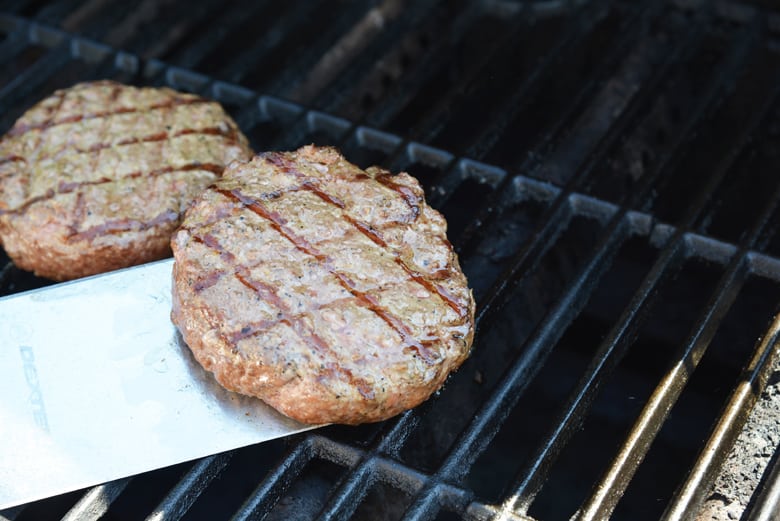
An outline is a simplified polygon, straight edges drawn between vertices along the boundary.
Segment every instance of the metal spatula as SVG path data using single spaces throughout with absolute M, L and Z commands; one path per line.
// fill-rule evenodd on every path
M 170 320 L 172 259 L 40 289 L 0 299 L 0 509 L 313 428 L 284 417 L 260 401 L 224 390 L 193 358 Z

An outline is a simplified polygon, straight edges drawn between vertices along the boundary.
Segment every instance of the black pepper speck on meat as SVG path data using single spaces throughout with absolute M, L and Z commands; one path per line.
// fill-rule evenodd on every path
M 293 152 L 267 152 L 247 162 L 236 162 L 192 205 L 171 243 L 175 257 L 172 318 L 197 359 L 227 389 L 260 398 L 287 416 L 306 423 L 363 423 L 385 419 L 424 402 L 468 356 L 474 334 L 474 300 L 446 234 L 446 223 L 441 214 L 426 205 L 420 184 L 406 173 L 395 175 L 374 166 L 364 171 L 347 161 L 333 148 L 307 146 Z

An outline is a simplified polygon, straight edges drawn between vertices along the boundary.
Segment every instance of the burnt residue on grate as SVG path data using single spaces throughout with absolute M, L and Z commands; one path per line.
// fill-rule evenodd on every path
M 335 426 L 129 478 L 0 513 L 6 519 L 180 518 L 287 519 L 682 519 L 754 515 L 763 520 L 777 507 L 779 412 L 775 361 L 780 293 L 780 183 L 775 175 L 780 117 L 780 15 L 768 2 L 630 1 L 615 0 L 442 2 L 434 1 L 308 2 L 297 7 L 278 2 L 142 2 L 138 3 L 12 0 L 0 2 L 0 131 L 6 131 L 25 109 L 55 89 L 90 79 L 109 78 L 140 85 L 167 85 L 220 100 L 259 150 L 290 149 L 310 142 L 337 145 L 351 161 L 407 170 L 420 179 L 432 204 L 447 216 L 451 238 L 478 300 L 478 331 L 473 354 L 433 400 L 388 422 L 351 428 Z M 3 255 L 0 288 L 3 295 L 49 284 L 14 268 Z

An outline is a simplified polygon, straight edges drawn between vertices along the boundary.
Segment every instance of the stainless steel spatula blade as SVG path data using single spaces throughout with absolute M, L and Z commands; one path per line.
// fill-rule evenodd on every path
M 312 428 L 284 417 L 260 401 L 226 391 L 196 363 L 170 320 L 172 259 L 58 285 L 0 299 L 0 509 L 302 431 Z

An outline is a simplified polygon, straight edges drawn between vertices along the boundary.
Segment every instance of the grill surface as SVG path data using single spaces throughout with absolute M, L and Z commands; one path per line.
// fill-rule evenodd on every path
M 0 131 L 5 132 L 25 109 L 57 88 L 90 79 L 109 78 L 140 85 L 167 85 L 217 99 L 232 113 L 256 150 L 289 149 L 311 142 L 336 145 L 355 163 L 408 171 L 420 179 L 432 204 L 443 212 L 478 302 L 478 332 L 472 356 L 432 401 L 387 422 L 353 428 L 334 426 L 289 439 L 253 446 L 0 512 L 0 519 L 377 519 L 613 519 L 770 518 L 780 498 L 776 448 L 780 440 L 780 373 L 776 368 L 780 259 L 778 151 L 780 70 L 780 15 L 760 2 L 508 1 L 457 3 L 439 1 L 309 2 L 293 7 L 270 1 L 239 3 L 177 1 L 129 3 L 11 0 L 0 3 Z M 3 256 L 0 293 L 8 294 L 49 284 L 14 268 Z

